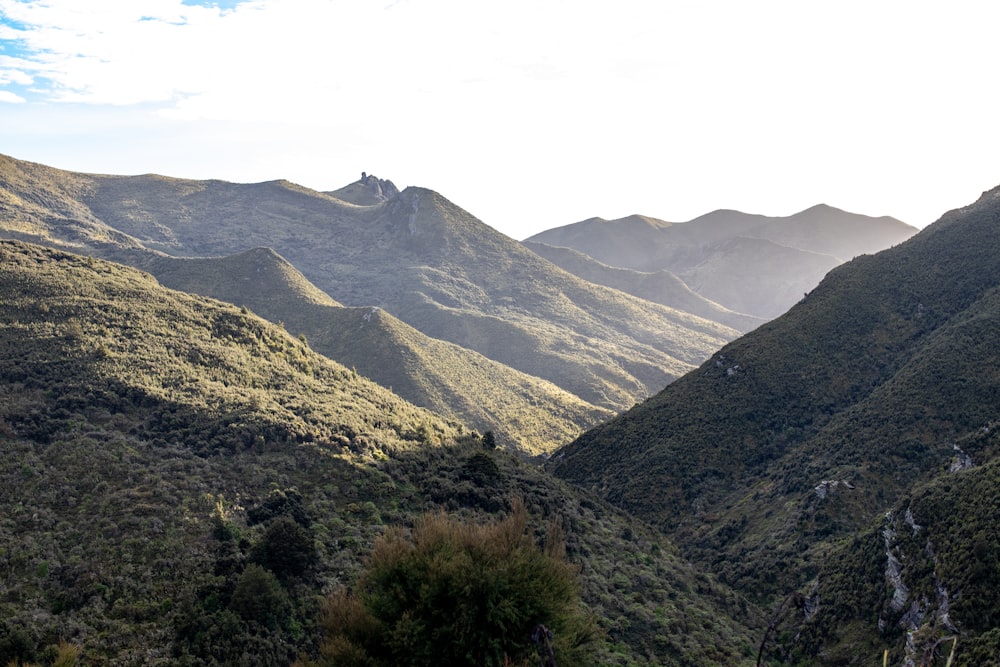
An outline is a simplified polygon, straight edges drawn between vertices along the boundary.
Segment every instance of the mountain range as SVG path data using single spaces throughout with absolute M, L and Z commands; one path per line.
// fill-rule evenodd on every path
M 595 218 L 538 233 L 525 240 L 535 249 L 540 244 L 574 249 L 606 265 L 637 271 L 645 274 L 672 273 L 696 293 L 731 310 L 769 320 L 781 314 L 815 286 L 829 270 L 847 260 L 895 245 L 915 234 L 916 229 L 888 216 L 876 218 L 847 212 L 825 205 L 818 205 L 788 217 L 771 217 L 721 209 L 684 223 L 672 223 L 638 214 L 615 220 Z
M 400 192 L 388 182 L 369 176 L 337 193 L 347 200 L 282 181 L 248 185 L 147 176 L 124 177 L 78 174 L 4 158 L 0 162 L 0 228 L 11 237 L 156 269 L 163 264 L 142 259 L 145 254 L 180 258 L 240 256 L 253 248 L 270 248 L 297 269 L 308 282 L 340 304 L 351 307 L 378 308 L 433 339 L 448 342 L 521 373 L 518 383 L 525 387 L 524 373 L 546 383 L 544 401 L 566 402 L 557 410 L 578 432 L 609 412 L 627 408 L 686 372 L 740 332 L 724 324 L 578 279 L 484 224 L 432 191 L 412 187 Z M 531 451 L 549 450 L 569 426 L 559 426 L 554 434 L 512 433 L 512 422 L 490 426 L 458 405 L 450 406 L 452 413 L 481 427 L 510 432 L 507 445 Z M 516 412 L 535 413 L 532 395 L 510 391 L 504 401 Z M 471 394 L 468 387 L 444 390 L 488 404 L 497 384 L 490 381 Z M 438 407 L 442 401 L 420 394 L 407 397 L 425 406 Z M 246 286 L 266 295 L 272 288 L 248 279 Z M 358 371 L 372 375 L 387 372 L 362 363 Z M 297 327 L 293 312 L 281 315 L 286 326 Z M 403 391 L 420 381 L 394 382 Z M 404 356 L 420 357 L 413 349 Z
M 421 513 L 440 509 L 474 522 L 503 514 L 523 498 L 539 542 L 552 530 L 565 534 L 566 557 L 579 568 L 581 600 L 600 628 L 595 665 L 670 665 L 987 665 L 1000 654 L 998 440 L 1000 272 L 1000 188 L 881 252 L 835 245 L 819 233 L 812 249 L 774 243 L 776 220 L 725 212 L 706 216 L 701 260 L 691 254 L 686 271 L 652 264 L 629 268 L 566 244 L 507 239 L 430 190 L 396 187 L 369 174 L 340 190 L 321 194 L 286 182 L 251 184 L 78 174 L 4 158 L 0 166 L 0 430 L 3 521 L 0 525 L 0 661 L 51 661 L 61 639 L 81 646 L 84 664 L 286 664 L 319 648 L 317 596 L 356 579 L 376 536 L 388 526 L 413 526 Z M 833 258 L 830 270 L 775 318 L 731 308 L 692 285 L 693 267 L 724 266 L 756 243 L 763 252 Z M 630 225 L 655 235 L 686 226 L 635 216 Z M 820 226 L 843 213 L 819 206 L 797 216 Z M 247 596 L 251 586 L 273 604 L 265 615 Z M 553 453 L 544 463 L 524 454 Z

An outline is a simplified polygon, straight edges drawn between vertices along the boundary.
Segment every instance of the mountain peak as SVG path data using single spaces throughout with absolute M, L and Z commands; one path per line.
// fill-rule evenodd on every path
M 400 190 L 389 180 L 381 179 L 374 175 L 363 171 L 359 180 L 335 191 L 327 193 L 346 202 L 362 206 L 369 206 L 392 200 L 400 194 Z

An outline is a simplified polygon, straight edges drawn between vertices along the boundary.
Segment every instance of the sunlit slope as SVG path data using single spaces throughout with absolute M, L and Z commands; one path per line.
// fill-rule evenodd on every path
M 499 444 L 532 454 L 549 452 L 580 434 L 583 430 L 612 415 L 609 411 L 589 404 L 544 380 L 526 375 L 460 346 L 428 337 L 379 308 L 343 307 L 318 290 L 287 262 L 270 249 L 258 248 L 238 255 L 218 258 L 176 258 L 164 255 L 136 256 L 130 263 L 140 264 L 168 287 L 221 299 L 246 307 L 273 322 L 280 323 L 293 335 L 305 337 L 312 349 L 389 388 L 412 403 L 456 419 L 481 432 L 493 431 Z
M 140 246 L 177 257 L 232 256 L 256 247 L 271 247 L 323 292 L 344 305 L 382 308 L 429 336 L 460 345 L 524 373 L 550 381 L 588 403 L 609 409 L 622 409 L 656 391 L 697 364 L 738 333 L 727 326 L 587 282 L 564 272 L 430 190 L 411 188 L 371 205 L 357 205 L 283 181 L 255 184 L 181 180 L 152 175 L 129 177 L 72 174 L 6 159 L 16 176 L 3 182 L 11 198 L 27 201 L 26 193 L 44 190 L 56 199 L 43 205 L 78 214 L 49 217 L 36 232 L 24 231 L 26 220 L 44 217 L 14 205 L 0 222 L 8 235 L 74 248 L 116 259 L 121 248 Z

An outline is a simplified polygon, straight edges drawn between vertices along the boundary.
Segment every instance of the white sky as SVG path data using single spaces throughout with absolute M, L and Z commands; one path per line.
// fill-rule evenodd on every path
M 891 215 L 921 227 L 1000 183 L 1000 1 L 876 0 L 573 0 L 266 0 L 184 3 L 179 0 L 0 0 L 0 153 L 69 170 L 118 174 L 159 173 L 177 177 L 252 182 L 283 178 L 320 190 L 338 189 L 368 171 L 403 187 L 416 184 L 438 191 L 488 224 L 516 238 L 593 216 L 617 218 L 634 212 L 680 222 L 721 207 L 784 216 L 821 202 L 868 215 Z

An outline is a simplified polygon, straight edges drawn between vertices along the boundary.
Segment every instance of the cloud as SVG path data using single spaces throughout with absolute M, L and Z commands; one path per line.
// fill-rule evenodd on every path
M 0 90 L 0 103 L 7 103 L 18 104 L 25 103 L 26 99 L 14 93 L 4 90 Z
M 39 133 L 75 128 L 83 142 L 91 133 L 82 119 L 120 136 L 124 120 L 152 136 L 170 136 L 127 164 L 127 170 L 159 169 L 168 152 L 179 174 L 248 178 L 290 177 L 317 185 L 336 164 L 441 189 L 478 213 L 500 205 L 524 206 L 519 197 L 495 197 L 509 188 L 552 208 L 579 201 L 581 217 L 641 212 L 679 220 L 721 206 L 785 214 L 821 201 L 850 207 L 852 203 L 830 192 L 836 183 L 866 195 L 889 190 L 891 177 L 906 197 L 932 179 L 931 164 L 971 166 L 995 154 L 996 97 L 989 85 L 1000 46 L 993 33 L 1000 18 L 1000 3 L 914 3 L 904 0 L 803 3 L 797 0 L 690 2 L 686 0 L 506 0 L 501 4 L 460 0 L 80 0 L 0 0 L 0 89 L 4 100 L 42 103 L 18 107 L 29 124 L 43 105 L 53 115 Z M 628 210 L 612 211 L 596 197 L 628 198 Z M 766 201 L 794 193 L 800 200 L 775 211 Z M 546 178 L 518 179 L 526 165 Z M 121 150 L 133 150 L 144 133 L 136 132 Z M 216 158 L 219 171 L 206 174 L 201 166 Z M 524 217 L 513 210 L 491 219 Z M 8 129 L 15 109 L 7 106 Z

